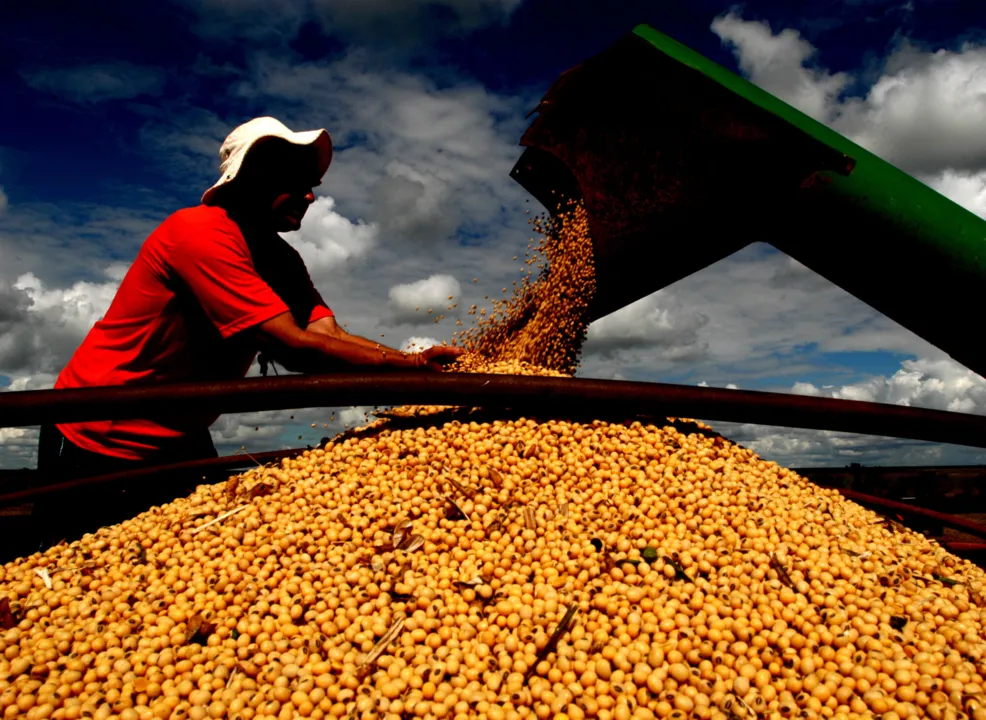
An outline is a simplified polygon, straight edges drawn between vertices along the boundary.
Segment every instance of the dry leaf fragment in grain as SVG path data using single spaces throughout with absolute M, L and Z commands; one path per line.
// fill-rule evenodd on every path
M 494 468 L 490 467 L 488 470 L 490 478 L 493 484 L 496 489 L 502 489 L 503 485 L 503 481 L 502 477 L 498 471 Z
M 904 534 L 908 531 L 903 525 L 891 518 L 885 518 L 874 524 L 881 525 L 893 533 Z
M 535 515 L 533 508 L 525 507 L 523 513 L 526 528 L 529 530 L 537 530 L 537 525 Z
M 246 676 L 252 678 L 256 678 L 260 672 L 260 668 L 252 662 L 244 660 L 236 664 L 236 669 L 238 670 Z
M 728 699 L 729 704 L 727 710 L 729 717 L 738 720 L 745 720 L 759 717 L 757 712 L 742 698 L 734 694 L 729 694 Z
M 391 626 L 383 636 L 374 646 L 359 667 L 358 671 L 361 676 L 364 676 L 392 642 L 396 639 L 403 629 L 404 623 L 404 618 L 398 618 Z
M 501 507 L 494 519 L 486 529 L 489 533 L 501 531 L 509 518 L 511 508 L 516 504 L 515 501 L 510 501 Z
M 684 580 L 691 583 L 694 583 L 693 578 L 689 576 L 675 556 L 677 554 L 673 554 L 670 557 L 666 556 L 663 558 L 666 564 L 672 568 L 674 574 L 673 578 L 677 580 Z
M 239 488 L 240 476 L 236 475 L 230 477 L 227 481 L 225 487 L 225 494 L 227 501 L 231 503 L 235 500 L 238 489 Z
M 394 549 L 410 553 L 421 549 L 425 543 L 425 538 L 419 534 L 412 534 L 406 536 L 400 545 Z
M 191 535 L 195 535 L 208 528 L 213 526 L 238 513 L 250 507 L 250 505 L 242 505 L 234 509 L 220 515 L 214 519 L 198 527 L 191 531 Z
M 543 648 L 537 654 L 534 661 L 528 668 L 523 679 L 527 682 L 536 670 L 537 666 L 551 654 L 556 649 L 557 645 L 561 638 L 568 630 L 573 620 L 578 608 L 577 603 L 572 602 L 563 618 Z
M 466 520 L 468 517 L 463 508 L 450 497 L 446 497 L 445 499 L 448 505 L 448 508 L 446 512 L 446 520 L 453 521 Z
M 137 542 L 136 544 L 135 553 L 136 557 L 135 559 L 140 565 L 146 564 L 148 559 L 146 549 L 141 543 Z M 61 572 L 63 569 L 57 569 L 52 572 Z
M 247 494 L 248 499 L 252 500 L 256 498 L 271 495 L 274 489 L 272 485 L 266 483 L 260 482 L 251 487 Z
M 770 567 L 775 570 L 778 576 L 778 579 L 785 585 L 792 589 L 795 589 L 795 584 L 781 560 L 776 553 L 772 552 L 770 555 Z
M 474 587 L 487 584 L 486 580 L 482 576 L 477 576 L 469 580 L 461 580 L 457 581 L 457 584 L 462 587 Z
M 205 644 L 208 637 L 218 628 L 215 624 L 205 621 L 200 613 L 195 613 L 188 621 L 186 626 L 185 639 L 186 644 L 198 643 L 199 644 Z
M 447 468 L 445 468 L 446 474 L 445 480 L 449 482 L 454 488 L 458 492 L 462 495 L 468 498 L 472 498 L 476 494 L 476 490 L 467 487 L 457 481 L 448 474 L 449 472 Z
M 604 550 L 599 553 L 599 559 L 602 573 L 609 573 L 616 568 L 617 564 L 616 560 L 609 550 Z
M 388 552 L 392 548 L 384 546 L 375 546 L 373 555 L 369 557 L 362 557 L 356 560 L 356 564 L 364 567 L 368 567 L 375 572 L 380 572 L 385 569 L 385 565 L 381 559 L 376 553 Z
M 7 630 L 16 627 L 19 621 L 12 610 L 9 598 L 5 597 L 0 600 L 0 628 Z
M 399 547 L 411 530 L 412 524 L 409 519 L 403 519 L 395 528 L 392 537 L 392 545 L 395 549 Z
M 801 581 L 795 581 L 785 566 L 783 560 L 787 558 L 782 548 L 781 553 L 770 553 L 770 567 L 775 570 L 780 581 L 785 585 L 796 592 L 807 595 L 810 588 L 807 582 Z
M 48 569 L 43 567 L 41 568 L 35 568 L 34 572 L 37 576 L 41 578 L 47 590 L 52 590 L 52 581 L 49 574 Z

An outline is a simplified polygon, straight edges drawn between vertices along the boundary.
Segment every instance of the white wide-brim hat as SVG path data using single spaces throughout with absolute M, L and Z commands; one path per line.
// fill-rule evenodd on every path
M 325 129 L 297 132 L 293 132 L 277 119 L 270 117 L 259 117 L 237 127 L 227 137 L 220 148 L 220 179 L 204 193 L 201 200 L 202 204 L 209 204 L 219 189 L 233 181 L 239 172 L 248 153 L 259 141 L 268 138 L 279 138 L 298 146 L 311 146 L 316 151 L 319 165 L 319 176 L 323 175 L 331 163 L 333 152 L 333 147 L 330 135 Z

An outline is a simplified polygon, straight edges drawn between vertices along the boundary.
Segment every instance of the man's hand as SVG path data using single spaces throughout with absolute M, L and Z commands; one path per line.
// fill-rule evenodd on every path
M 419 362 L 422 368 L 438 372 L 442 372 L 445 367 L 453 362 L 465 352 L 462 348 L 443 346 L 432 346 L 426 350 L 414 355 L 415 359 Z

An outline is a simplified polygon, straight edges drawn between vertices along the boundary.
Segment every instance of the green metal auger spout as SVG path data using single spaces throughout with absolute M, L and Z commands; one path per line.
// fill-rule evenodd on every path
M 986 285 L 986 222 L 892 165 L 744 79 L 650 27 L 641 25 L 613 46 L 560 76 L 537 107 L 537 115 L 520 142 L 527 148 L 510 174 L 552 213 L 563 198 L 582 199 L 588 214 L 595 252 L 597 295 L 590 313 L 595 320 L 718 261 L 756 241 L 766 241 L 980 374 L 986 376 L 986 346 L 972 323 Z

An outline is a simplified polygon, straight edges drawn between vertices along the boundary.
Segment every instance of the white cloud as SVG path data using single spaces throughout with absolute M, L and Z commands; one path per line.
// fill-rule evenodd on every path
M 33 273 L 49 288 L 67 288 L 80 279 L 105 280 L 101 273 L 108 265 L 117 265 L 135 257 L 142 243 L 161 221 L 176 208 L 160 204 L 160 198 L 153 193 L 131 188 L 130 192 L 136 197 L 147 201 L 147 206 L 138 208 L 105 206 L 74 202 L 48 203 L 24 202 L 9 206 L 0 226 L 0 282 L 14 283 L 21 274 Z
M 4 190 L 3 186 L 0 184 L 0 217 L 4 214 L 8 206 L 8 197 Z
M 965 44 L 958 50 L 923 51 L 904 40 L 884 62 L 881 74 L 863 97 L 840 97 L 847 84 L 847 76 L 809 67 L 816 50 L 794 30 L 787 29 L 775 34 L 766 23 L 743 20 L 732 12 L 713 21 L 712 30 L 733 48 L 741 70 L 751 81 L 808 114 L 826 123 L 872 152 L 916 175 L 933 177 L 947 168 L 965 174 L 986 170 L 986 134 L 982 130 L 982 119 L 986 114 L 986 47 Z
M 449 315 L 453 312 L 448 310 L 448 306 L 457 303 L 461 295 L 461 286 L 455 278 L 449 275 L 437 274 L 411 283 L 397 285 L 390 288 L 389 295 L 391 318 L 394 323 L 417 324 L 433 323 L 438 315 Z
M 838 398 L 928 408 L 965 413 L 986 414 L 986 380 L 953 361 L 945 359 L 934 360 L 919 359 L 903 361 L 900 370 L 890 377 L 878 377 L 838 388 L 820 389 L 809 383 L 799 383 L 795 385 L 794 392 Z
M 844 466 L 854 462 L 869 466 L 884 465 L 930 465 L 981 464 L 986 462 L 986 453 L 980 449 L 889 438 L 821 431 L 782 428 L 770 426 L 709 421 L 713 429 L 733 441 L 752 450 L 762 457 L 787 467 Z
M 0 428 L 0 469 L 17 469 L 34 467 L 36 463 L 36 453 L 39 434 L 37 428 Z
M 103 271 L 103 275 L 109 280 L 119 284 L 124 278 L 130 267 L 130 263 L 120 262 L 109 264 Z
M 118 281 L 112 280 L 102 283 L 79 281 L 66 288 L 48 288 L 34 273 L 26 273 L 6 288 L 0 283 L 0 373 L 14 375 L 21 371 L 58 373 L 90 329 L 108 308 L 118 286 Z
M 166 75 L 162 69 L 138 66 L 128 62 L 117 62 L 106 64 L 87 65 L 68 68 L 50 68 L 21 73 L 24 79 L 32 88 L 80 103 L 95 103 L 110 100 L 135 98 L 140 96 L 160 94 L 165 87 Z
M 709 346 L 699 338 L 699 332 L 709 321 L 708 316 L 682 306 L 681 302 L 669 290 L 664 290 L 635 302 L 591 324 L 587 332 L 586 353 L 596 353 L 603 357 L 611 357 L 619 352 L 645 348 L 659 351 L 665 358 L 682 361 L 705 356 Z
M 366 416 L 374 409 L 369 407 L 347 408 L 307 408 L 287 410 L 263 411 L 222 416 L 210 429 L 213 441 L 220 454 L 231 454 L 244 451 L 251 454 L 273 450 L 317 445 L 325 436 L 331 438 L 344 431 L 347 424 L 350 428 L 367 424 Z
M 374 408 L 367 406 L 360 406 L 343 409 L 338 414 L 338 419 L 345 427 L 352 428 L 364 426 L 373 420 L 370 414 Z
M 966 172 L 950 170 L 946 170 L 935 176 L 922 178 L 927 184 L 945 196 L 979 216 L 986 219 L 986 171 L 980 172 Z
M 824 70 L 807 66 L 817 51 L 794 30 L 785 29 L 775 35 L 767 22 L 745 21 L 733 12 L 714 20 L 710 29 L 735 50 L 741 70 L 757 85 L 783 99 L 817 120 L 828 122 L 832 117 L 834 105 L 849 79 L 844 73 L 832 74 Z
M 283 237 L 300 253 L 313 277 L 317 278 L 338 269 L 351 260 L 362 258 L 375 246 L 378 236 L 377 225 L 352 221 L 335 211 L 335 200 L 330 197 L 319 197 L 309 208 L 300 228 L 297 232 L 284 233 Z
M 986 47 L 965 46 L 958 51 L 939 50 L 932 53 L 921 51 L 906 42 L 885 61 L 884 73 L 863 98 L 848 99 L 839 109 L 833 126 L 871 151 L 910 172 L 933 173 L 948 167 L 962 172 L 986 169 L 986 137 L 982 125 L 986 112 Z
M 42 313 L 56 311 L 60 316 L 61 321 L 71 327 L 87 331 L 105 313 L 117 289 L 116 282 L 96 283 L 81 281 L 66 289 L 48 289 L 32 272 L 19 277 L 13 288 L 24 291 L 32 303 L 31 310 Z
M 787 466 L 826 465 L 853 462 L 868 464 L 945 464 L 969 462 L 984 462 L 986 451 L 978 449 L 824 431 L 792 429 L 746 424 L 711 422 L 715 429 L 766 458 Z M 791 388 L 793 394 L 910 406 L 964 413 L 986 414 L 986 380 L 950 360 L 904 360 L 899 370 L 890 376 L 879 376 L 848 385 L 818 387 L 808 382 L 795 382 Z
M 296 415 L 300 421 L 307 415 L 300 411 L 266 411 L 223 416 L 211 426 L 210 431 L 217 448 L 225 448 L 227 452 L 233 452 L 243 447 L 249 452 L 260 452 L 278 448 L 278 446 L 297 446 L 297 443 L 281 443 L 280 438 L 286 426 L 292 423 L 291 415 Z
M 424 337 L 412 336 L 402 344 L 400 349 L 405 352 L 422 352 L 433 346 L 441 345 L 441 341 L 430 337 Z
M 447 209 L 451 187 L 437 175 L 430 173 L 422 173 L 401 162 L 394 161 L 388 164 L 382 177 L 372 186 L 371 191 L 374 201 L 373 214 L 383 223 L 387 233 L 395 233 L 405 238 L 412 244 L 434 243 L 449 237 L 456 229 L 456 216 Z
M 31 375 L 25 375 L 12 377 L 9 386 L 2 390 L 9 391 L 20 391 L 50 389 L 54 386 L 57 375 L 50 373 L 38 373 Z
M 24 428 L 8 427 L 4 427 L 0 429 L 0 445 L 1 445 L 24 439 L 28 432 Z
M 799 381 L 794 384 L 791 390 L 792 393 L 798 395 L 812 396 L 816 397 L 821 395 L 821 389 L 810 383 L 802 382 Z
M 596 377 L 609 376 L 618 370 L 639 379 L 657 379 L 663 376 L 688 374 L 682 382 L 705 380 L 721 386 L 741 374 L 747 377 L 793 376 L 818 369 L 810 353 L 886 351 L 935 358 L 945 357 L 942 352 L 796 261 L 766 245 L 757 243 L 723 260 L 589 326 L 584 374 Z

